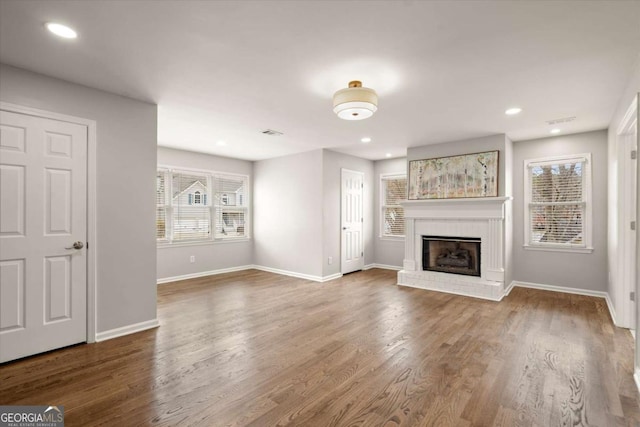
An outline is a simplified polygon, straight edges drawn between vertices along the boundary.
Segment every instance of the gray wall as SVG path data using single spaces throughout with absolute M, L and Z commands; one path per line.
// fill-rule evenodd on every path
M 360 158 L 328 150 L 323 150 L 323 177 L 322 181 L 323 195 L 323 253 L 322 257 L 323 267 L 323 276 L 329 276 L 341 272 L 341 169 L 347 169 L 364 173 L 364 189 L 363 210 L 364 220 L 363 224 L 364 256 L 365 265 L 372 264 L 375 258 L 373 237 L 374 223 L 374 172 L 373 161 Z M 333 257 L 332 265 L 328 265 L 328 257 Z
M 156 257 L 154 191 L 155 183 L 157 128 L 157 106 L 66 82 L 5 65 L 0 65 L 0 100 L 7 102 L 97 121 L 97 242 L 93 242 L 97 255 L 96 285 L 97 289 L 97 332 L 102 332 L 156 318 Z
M 507 172 L 510 167 L 507 162 L 511 159 L 505 153 L 505 147 L 507 143 L 507 139 L 504 133 L 490 136 L 466 140 L 455 141 L 409 148 L 407 151 L 407 171 L 408 169 L 408 161 L 466 154 L 470 153 L 499 150 L 499 171 L 498 194 L 500 196 L 511 195 L 507 192 L 510 188 Z
M 248 265 L 253 264 L 253 240 L 244 240 L 236 242 L 211 243 L 183 246 L 160 246 L 157 250 L 157 278 L 160 279 Z M 220 172 L 253 175 L 253 162 L 161 147 L 158 147 L 157 165 L 199 169 Z M 190 263 L 190 256 L 195 256 L 195 263 Z M 250 183 L 250 190 L 253 191 L 253 185 Z
M 254 264 L 262 266 L 320 277 L 323 273 L 323 240 L 322 232 L 323 214 L 322 149 L 309 152 L 254 162 L 254 180 L 253 209 L 256 214 L 253 221 L 254 227 Z
M 607 132 L 603 130 L 527 141 L 514 142 L 513 254 L 513 262 L 514 280 L 519 281 L 599 291 L 607 291 Z M 524 160 L 561 155 L 579 154 L 591 152 L 592 160 L 593 221 L 593 253 L 575 253 L 525 250 L 523 246 L 524 242 Z
M 407 158 L 399 158 L 384 160 L 379 160 L 374 163 L 375 186 L 374 201 L 375 206 L 374 213 L 374 241 L 375 263 L 389 266 L 402 267 L 404 256 L 404 239 L 381 238 L 381 217 L 380 174 L 402 173 L 407 174 Z

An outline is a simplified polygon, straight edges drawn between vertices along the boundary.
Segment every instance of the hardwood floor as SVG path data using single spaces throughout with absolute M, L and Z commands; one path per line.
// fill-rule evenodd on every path
M 64 404 L 66 426 L 113 425 L 275 426 L 280 425 L 325 426 L 615 426 L 640 425 L 640 401 L 633 379 L 633 343 L 628 331 L 613 326 L 603 299 L 517 288 L 500 303 L 396 286 L 394 271 L 374 270 L 356 273 L 323 284 L 253 270 L 160 285 L 158 312 L 161 328 L 90 345 L 79 345 L 0 366 L 0 404 Z

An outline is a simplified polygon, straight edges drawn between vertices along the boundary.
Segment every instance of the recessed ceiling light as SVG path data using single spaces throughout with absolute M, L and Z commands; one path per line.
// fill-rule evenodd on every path
M 363 137 L 361 140 L 362 143 L 367 143 L 371 142 L 372 139 L 369 137 Z
M 219 146 L 225 146 L 227 145 L 226 141 L 220 140 L 215 143 Z
M 517 107 L 514 107 L 507 109 L 505 112 L 506 115 L 514 115 L 519 114 L 522 110 L 522 109 Z
M 49 31 L 58 36 L 69 39 L 73 39 L 77 38 L 77 33 L 71 28 L 67 26 L 61 24 L 55 23 L 46 23 L 46 27 Z
M 390 153 L 386 153 L 385 157 L 386 156 L 388 158 L 389 158 L 393 155 Z
M 557 134 L 561 132 L 561 129 L 557 128 L 553 128 L 555 129 L 551 129 L 550 132 L 552 134 Z

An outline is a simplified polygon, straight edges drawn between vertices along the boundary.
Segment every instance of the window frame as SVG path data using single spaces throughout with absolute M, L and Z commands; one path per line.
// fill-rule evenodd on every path
M 380 217 L 379 226 L 379 240 L 390 240 L 394 241 L 405 240 L 405 235 L 393 235 L 385 234 L 385 211 L 389 208 L 400 208 L 404 210 L 403 206 L 399 205 L 385 205 L 386 197 L 386 181 L 394 179 L 404 179 L 408 186 L 407 174 L 403 172 L 395 172 L 393 173 L 383 173 L 379 175 L 379 200 L 380 206 L 379 213 Z
M 524 201 L 523 205 L 524 211 L 524 241 L 523 248 L 528 250 L 559 252 L 589 253 L 593 252 L 592 180 L 592 164 L 591 153 L 582 153 L 580 154 L 571 154 L 524 160 Z M 575 204 L 582 204 L 584 208 L 582 220 L 582 244 L 578 245 L 569 243 L 542 242 L 532 242 L 531 224 L 532 218 L 531 212 L 532 202 L 532 175 L 529 171 L 536 166 L 544 166 L 567 163 L 574 163 L 580 160 L 583 162 L 582 177 L 582 201 Z
M 157 204 L 157 208 L 165 207 L 165 238 L 156 240 L 158 248 L 227 243 L 231 243 L 251 240 L 251 208 L 250 204 L 251 198 L 251 175 L 173 166 L 157 165 L 157 174 L 164 173 L 165 178 L 165 204 L 161 206 Z M 173 191 L 173 177 L 174 173 L 197 174 L 206 175 L 207 183 L 207 191 L 201 194 L 201 202 L 207 202 L 192 206 L 210 210 L 209 221 L 209 233 L 207 238 L 177 240 L 173 240 L 173 225 L 174 207 L 172 195 Z M 244 199 L 248 202 L 241 208 L 245 208 L 245 228 L 243 236 L 237 236 L 221 237 L 216 235 L 215 220 L 218 209 L 222 209 L 222 205 L 218 206 L 215 201 L 214 182 L 217 176 L 237 177 L 243 180 L 245 184 Z

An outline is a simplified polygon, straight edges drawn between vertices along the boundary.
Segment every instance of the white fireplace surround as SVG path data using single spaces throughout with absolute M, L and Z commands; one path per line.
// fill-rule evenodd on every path
M 402 271 L 398 272 L 398 285 L 420 288 L 498 301 L 503 298 L 507 290 L 505 286 L 505 225 L 511 197 L 489 197 L 483 198 L 414 200 L 402 202 L 405 216 L 405 254 Z M 470 276 L 422 270 L 422 236 L 441 236 L 481 238 L 480 277 Z

